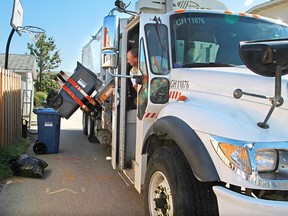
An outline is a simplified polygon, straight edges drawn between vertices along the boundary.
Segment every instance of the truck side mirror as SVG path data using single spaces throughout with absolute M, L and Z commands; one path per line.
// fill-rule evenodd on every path
M 275 93 L 272 99 L 272 105 L 266 117 L 263 122 L 258 122 L 257 125 L 261 128 L 265 129 L 269 128 L 268 121 L 272 114 L 275 108 L 282 105 L 284 100 L 281 96 L 281 76 L 288 74 L 288 53 L 288 39 L 277 39 L 275 40 L 269 40 L 240 42 L 240 55 L 243 61 L 248 68 L 254 72 L 260 75 L 270 77 L 275 77 Z M 257 95 L 253 95 L 257 97 L 262 97 L 261 95 Z
M 281 74 L 284 75 L 288 74 L 288 68 L 287 70 L 288 62 L 288 39 L 275 39 L 273 40 L 251 41 L 244 41 L 240 42 L 240 56 L 247 67 L 254 72 L 260 75 L 270 77 L 275 77 L 276 69 L 277 66 L 280 66 L 281 70 Z
M 105 16 L 104 19 L 102 30 L 102 51 L 105 50 L 118 50 L 118 46 L 119 30 L 119 17 L 115 15 L 107 15 L 109 16 Z
M 113 69 L 117 68 L 118 58 L 118 54 L 113 50 L 106 50 L 102 51 L 102 68 L 107 69 L 111 68 Z
M 104 20 L 102 30 L 102 68 L 106 68 L 107 69 L 111 68 L 113 69 L 117 68 L 118 56 L 117 52 L 118 48 L 119 27 L 119 17 L 114 15 L 109 15 L 105 17 L 104 16 Z

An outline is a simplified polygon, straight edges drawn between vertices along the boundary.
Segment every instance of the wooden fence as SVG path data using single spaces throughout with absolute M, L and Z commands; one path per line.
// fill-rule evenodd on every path
M 21 76 L 8 70 L 1 68 L 0 70 L 1 74 L 0 81 L 0 147 L 7 146 L 19 143 L 21 139 L 22 135 L 22 124 L 21 101 Z

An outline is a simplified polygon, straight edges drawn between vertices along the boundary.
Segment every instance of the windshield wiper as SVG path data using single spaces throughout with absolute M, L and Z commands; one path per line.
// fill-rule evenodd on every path
M 231 64 L 224 63 L 220 63 L 216 62 L 218 63 L 187 63 L 182 65 L 182 67 L 186 67 L 184 68 L 189 67 L 235 67 L 235 65 Z

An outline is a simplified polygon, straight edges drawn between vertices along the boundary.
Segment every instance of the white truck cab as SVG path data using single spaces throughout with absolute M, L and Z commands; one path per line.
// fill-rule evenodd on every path
M 129 182 L 133 184 L 139 193 L 144 193 L 147 215 L 286 215 L 288 211 L 288 105 L 287 101 L 288 83 L 282 76 L 288 74 L 288 26 L 278 21 L 250 14 L 230 12 L 221 2 L 212 0 L 178 1 L 139 1 L 136 4 L 137 11 L 128 11 L 124 2 L 117 0 L 114 8 L 104 20 L 102 28 L 102 73 L 111 78 L 102 82 L 107 84 L 113 82 L 114 94 L 101 105 L 103 110 L 97 109 L 90 119 L 94 128 L 92 132 L 102 143 L 111 145 L 112 166 Z M 130 66 L 127 61 L 127 52 L 134 47 L 138 49 L 138 69 L 141 75 L 129 75 Z M 121 19 L 115 15 L 116 11 L 131 14 L 131 19 Z M 138 87 L 136 92 L 131 85 L 131 78 L 136 80 Z

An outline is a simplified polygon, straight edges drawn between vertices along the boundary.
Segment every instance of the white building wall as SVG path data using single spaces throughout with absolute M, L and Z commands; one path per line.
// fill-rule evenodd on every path
M 277 6 L 273 7 L 263 10 L 258 13 L 259 15 L 264 16 L 275 19 L 279 19 L 286 23 L 288 23 L 288 1 L 287 3 Z
M 288 8 L 288 1 L 286 0 L 271 0 L 259 5 L 257 5 L 247 11 L 247 13 L 256 14 L 267 17 L 271 18 L 276 19 L 282 20 L 283 22 L 288 23 L 288 12 L 287 14 Z

